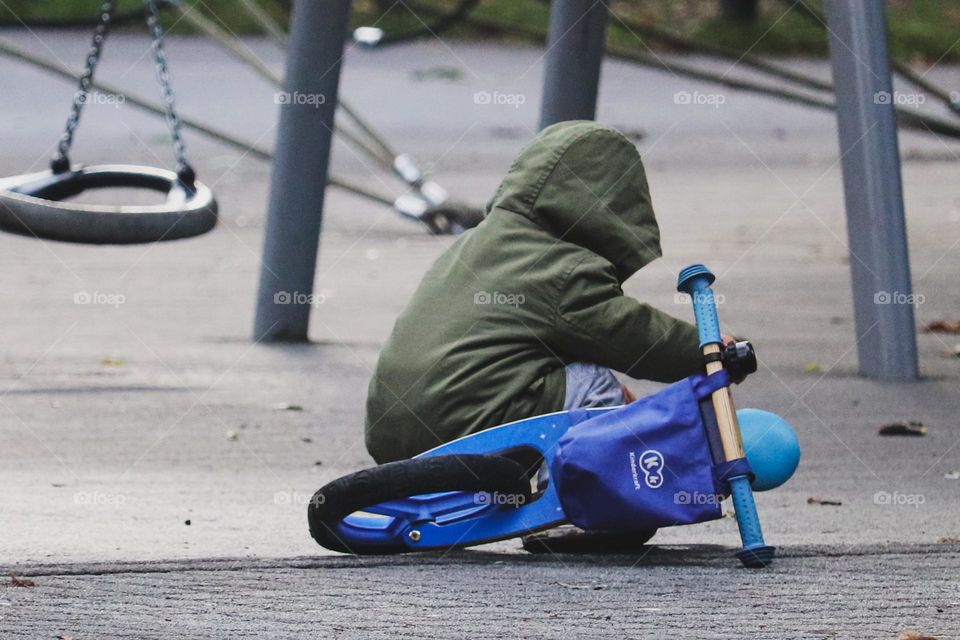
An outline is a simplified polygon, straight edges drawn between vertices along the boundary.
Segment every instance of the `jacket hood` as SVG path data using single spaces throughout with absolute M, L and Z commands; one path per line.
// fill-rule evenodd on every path
M 566 121 L 547 127 L 519 154 L 486 209 L 502 209 L 528 218 L 553 236 L 589 249 L 612 263 L 616 268 L 621 282 L 661 255 L 659 232 L 640 155 L 633 144 L 620 132 L 590 121 Z

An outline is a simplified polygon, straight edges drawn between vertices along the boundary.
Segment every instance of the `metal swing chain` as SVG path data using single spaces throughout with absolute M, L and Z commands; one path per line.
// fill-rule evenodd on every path
M 94 75 L 108 34 L 115 9 L 114 0 L 104 0 L 101 5 L 98 20 L 80 79 L 78 89 L 74 95 L 71 110 L 57 146 L 57 152 L 51 163 L 52 172 L 60 174 L 70 170 L 69 155 L 82 112 L 93 86 Z M 164 34 L 159 18 L 158 0 L 144 0 L 147 24 L 152 38 L 151 45 L 158 81 L 161 86 L 162 103 L 173 143 L 178 176 L 185 185 L 192 186 L 195 181 L 195 173 L 186 158 L 186 150 L 181 131 L 181 122 L 175 108 L 175 101 L 163 41 Z
M 186 157 L 186 148 L 181 129 L 181 121 L 176 111 L 175 102 L 164 45 L 164 32 L 160 21 L 158 4 L 157 0 L 145 0 L 146 21 L 152 37 L 151 47 L 155 63 L 157 79 L 161 87 L 161 97 L 166 118 L 174 148 L 174 152 L 177 164 L 177 173 L 180 180 L 188 186 L 192 186 L 195 180 L 195 174 Z
M 56 155 L 51 163 L 51 168 L 54 173 L 62 173 L 70 170 L 69 154 L 73 141 L 75 131 L 79 123 L 83 107 L 87 103 L 89 94 L 92 86 L 94 74 L 107 36 L 115 7 L 113 0 L 105 0 L 101 5 L 99 17 L 77 91 L 74 95 L 71 111 L 68 117 L 65 128 L 58 142 Z

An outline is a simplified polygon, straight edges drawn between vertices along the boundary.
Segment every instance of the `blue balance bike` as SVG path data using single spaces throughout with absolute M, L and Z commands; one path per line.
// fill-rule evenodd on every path
M 681 270 L 677 288 L 691 297 L 706 371 L 673 384 L 656 393 L 620 407 L 577 409 L 533 417 L 482 431 L 445 444 L 413 458 L 360 471 L 329 483 L 315 494 L 307 510 L 311 534 L 320 545 L 336 551 L 360 554 L 380 554 L 464 547 L 541 532 L 569 522 L 584 530 L 648 536 L 657 528 L 703 522 L 723 517 L 722 500 L 731 497 L 743 546 L 737 556 L 747 568 L 770 565 L 775 551 L 764 540 L 752 492 L 768 490 L 783 484 L 794 472 L 801 456 L 795 431 L 778 415 L 755 409 L 734 410 L 729 386 L 757 370 L 753 348 L 747 341 L 723 345 L 711 286 L 715 275 L 699 263 Z

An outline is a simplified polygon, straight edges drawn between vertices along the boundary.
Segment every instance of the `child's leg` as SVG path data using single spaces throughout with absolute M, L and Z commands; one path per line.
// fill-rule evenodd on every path
M 523 536 L 523 549 L 533 553 L 639 553 L 643 551 L 643 545 L 656 533 L 656 528 L 645 532 L 583 531 L 570 523 L 540 533 Z M 617 406 L 635 401 L 635 396 L 621 384 L 609 369 L 595 364 L 576 362 L 566 366 L 566 390 L 564 410 L 588 407 L 606 407 Z M 544 464 L 538 475 L 538 483 L 542 488 L 548 481 L 549 471 Z
M 618 406 L 635 400 L 634 396 L 619 382 L 610 369 L 590 363 L 577 362 L 566 365 L 566 391 L 563 410 L 591 407 L 605 407 Z

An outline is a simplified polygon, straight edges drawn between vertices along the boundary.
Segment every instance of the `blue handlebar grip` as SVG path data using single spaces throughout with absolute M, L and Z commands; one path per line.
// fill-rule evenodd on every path
M 775 553 L 775 547 L 765 544 L 748 476 L 738 476 L 730 479 L 731 494 L 743 548 L 736 555 L 746 567 L 753 568 L 765 567 L 772 563 Z
M 677 290 L 689 294 L 692 301 L 701 348 L 709 344 L 721 344 L 722 340 L 716 308 L 715 300 L 710 285 L 715 281 L 715 276 L 708 268 L 701 264 L 693 264 L 683 269 L 679 274 Z

